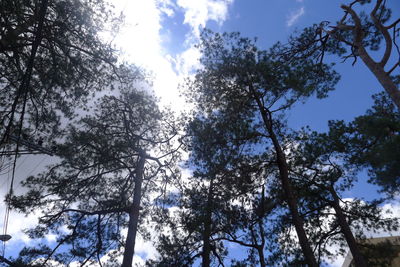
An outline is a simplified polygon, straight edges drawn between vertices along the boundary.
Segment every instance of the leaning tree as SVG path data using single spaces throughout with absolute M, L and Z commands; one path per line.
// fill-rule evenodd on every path
M 290 211 L 292 222 L 296 230 L 300 245 L 304 254 L 305 262 L 311 266 L 317 266 L 313 251 L 304 228 L 304 223 L 299 213 L 297 198 L 290 181 L 288 165 L 285 154 L 285 140 L 284 123 L 279 117 L 296 102 L 309 96 L 315 94 L 319 97 L 325 97 L 328 91 L 332 90 L 339 76 L 331 70 L 330 66 L 324 64 L 318 65 L 306 58 L 288 61 L 275 52 L 280 45 L 275 46 L 273 51 L 259 50 L 251 40 L 240 37 L 237 33 L 227 34 L 215 34 L 205 31 L 202 36 L 200 47 L 203 54 L 201 61 L 204 67 L 198 71 L 194 80 L 188 82 L 188 94 L 199 110 L 206 114 L 219 113 L 237 115 L 237 119 L 247 118 L 253 121 L 253 125 L 263 138 L 264 148 L 274 151 L 276 167 L 279 171 L 279 177 L 287 206 Z
M 400 17 L 392 18 L 392 10 L 388 8 L 388 1 L 380 0 L 373 1 L 369 0 L 354 0 L 349 5 L 340 5 L 344 12 L 342 18 L 335 24 L 331 24 L 328 20 L 304 29 L 299 36 L 291 36 L 284 53 L 287 59 L 294 59 L 297 57 L 305 57 L 313 60 L 315 64 L 322 64 L 325 60 L 325 56 L 331 54 L 340 56 L 343 60 L 352 59 L 354 65 L 359 57 L 376 78 L 389 96 L 390 96 L 399 110 L 400 108 L 400 91 L 399 87 L 400 77 L 400 60 L 399 62 L 400 51 L 398 40 L 400 33 L 398 26 L 400 22 Z M 373 2 L 373 4 L 368 13 L 364 12 L 357 12 L 357 6 L 361 6 Z

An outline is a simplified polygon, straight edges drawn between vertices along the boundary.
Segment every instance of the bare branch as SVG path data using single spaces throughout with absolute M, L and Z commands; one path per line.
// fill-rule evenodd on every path
M 398 19 L 394 22 L 388 26 L 384 27 L 387 29 L 390 29 L 395 27 L 399 22 L 400 24 L 400 18 Z
M 386 65 L 390 57 L 392 49 L 392 39 L 386 27 L 384 27 L 380 21 L 376 16 L 376 12 L 379 8 L 382 2 L 382 0 L 377 0 L 377 2 L 373 10 L 370 15 L 371 18 L 376 28 L 381 32 L 384 37 L 386 46 L 385 47 L 385 51 L 383 56 L 379 64 L 383 67 Z
M 400 62 L 398 62 L 386 73 L 390 75 L 395 69 L 399 66 Z

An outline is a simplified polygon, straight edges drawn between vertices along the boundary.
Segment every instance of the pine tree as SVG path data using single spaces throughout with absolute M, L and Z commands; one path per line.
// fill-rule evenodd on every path
M 39 1 L 21 0 L 3 0 L 0 5 L 0 143 L 1 147 L 11 142 L 11 138 L 15 138 L 18 145 L 22 139 L 35 143 L 46 141 L 54 135 L 59 135 L 60 117 L 72 118 L 75 113 L 77 107 L 83 108 L 82 104 L 86 103 L 92 93 L 106 88 L 111 90 L 113 82 L 118 78 L 117 61 L 116 54 L 112 47 L 100 38 L 99 33 L 116 24 L 117 20 L 113 15 L 109 6 L 103 1 L 91 1 L 81 0 L 65 1 L 43 0 Z
M 201 60 L 204 68 L 198 71 L 195 79 L 188 82 L 188 94 L 199 110 L 208 115 L 214 113 L 237 115 L 237 120 L 250 119 L 254 122 L 254 126 L 263 138 L 264 149 L 273 150 L 285 199 L 291 214 L 291 220 L 294 225 L 304 254 L 305 260 L 310 266 L 318 266 L 304 228 L 304 223 L 299 213 L 297 198 L 290 181 L 288 165 L 284 152 L 285 140 L 284 126 L 283 121 L 278 119 L 278 114 L 281 114 L 298 100 L 316 93 L 318 97 L 324 97 L 332 88 L 338 79 L 338 75 L 331 71 L 329 66 L 322 64 L 317 66 L 310 60 L 303 58 L 296 61 L 285 61 L 277 52 L 279 44 L 271 51 L 260 51 L 251 40 L 240 37 L 237 33 L 229 34 L 213 34 L 209 32 L 204 32 L 200 46 L 203 56 Z
M 177 170 L 174 165 L 180 156 L 176 152 L 174 139 L 178 130 L 174 125 L 172 115 L 159 109 L 152 95 L 138 90 L 127 89 L 118 96 L 104 96 L 98 102 L 95 112 L 81 119 L 77 124 L 70 127 L 63 143 L 59 145 L 60 163 L 49 167 L 48 170 L 37 176 L 27 178 L 22 184 L 28 189 L 28 193 L 12 198 L 13 207 L 25 213 L 40 210 L 39 226 L 28 231 L 32 238 L 42 238 L 49 233 L 57 234 L 57 245 L 52 248 L 45 246 L 40 249 L 27 248 L 21 251 L 21 258 L 26 264 L 42 257 L 40 264 L 53 260 L 63 263 L 75 262 L 100 262 L 100 258 L 107 253 L 114 262 L 120 253 L 120 247 L 124 248 L 123 261 L 122 266 L 131 266 L 138 229 L 146 230 L 146 225 L 141 225 L 150 210 L 157 207 L 154 197 L 155 192 L 159 193 L 167 182 L 178 175 Z M 126 239 L 122 240 L 121 230 L 127 229 Z

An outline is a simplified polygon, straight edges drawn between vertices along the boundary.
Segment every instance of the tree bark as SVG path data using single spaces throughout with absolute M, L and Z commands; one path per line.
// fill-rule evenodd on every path
M 261 243 L 261 244 L 257 246 L 257 250 L 259 255 L 260 266 L 262 267 L 266 267 L 265 257 L 264 252 L 264 248 L 266 240 L 265 239 L 265 233 L 263 223 L 263 218 L 266 211 L 265 206 L 265 189 L 263 185 L 262 189 L 261 198 L 261 206 L 262 212 L 258 219 L 258 225 L 260 233 Z
M 389 95 L 397 107 L 400 112 L 400 91 L 397 86 L 390 77 L 390 75 L 385 71 L 383 66 L 381 64 L 377 63 L 374 61 L 372 59 L 367 53 L 364 48 L 359 47 L 358 50 L 360 57 L 363 61 L 365 64 L 375 76 L 384 89 Z
M 203 238 L 203 242 L 202 263 L 202 267 L 209 267 L 211 263 L 210 257 L 211 251 L 211 243 L 210 241 L 212 228 L 212 205 L 213 197 L 212 199 L 214 177 L 212 177 L 210 183 L 207 199 L 206 208 L 205 218 L 203 223 L 204 227 Z
M 273 144 L 275 150 L 276 156 L 279 172 L 279 176 L 285 196 L 286 200 L 288 204 L 292 219 L 293 224 L 294 224 L 301 248 L 305 258 L 305 260 L 310 267 L 317 267 L 318 265 L 316 260 L 312 249 L 304 228 L 304 222 L 300 215 L 298 211 L 297 199 L 294 192 L 289 179 L 289 172 L 287 163 L 285 155 L 276 136 L 272 126 L 272 122 L 270 117 L 256 93 L 253 87 L 251 85 L 249 87 L 254 99 L 257 103 L 260 112 L 266 129 Z
M 139 155 L 138 164 L 136 169 L 135 178 L 135 183 L 133 201 L 129 215 L 129 220 L 127 238 L 126 237 L 125 248 L 123 257 L 123 261 L 121 267 L 132 267 L 132 262 L 134 253 L 136 236 L 137 234 L 138 222 L 140 209 L 140 205 L 142 189 L 143 175 L 145 160 L 146 160 L 145 156 L 145 152 L 142 151 Z
M 342 232 L 344 236 L 352 254 L 355 264 L 358 267 L 364 267 L 368 266 L 366 261 L 362 255 L 354 237 L 344 214 L 340 206 L 339 198 L 334 189 L 331 186 L 330 191 L 330 192 L 333 198 L 333 202 L 332 203 Z
M 269 133 L 275 149 L 276 153 L 279 172 L 279 175 L 282 185 L 292 218 L 292 221 L 295 227 L 301 248 L 305 257 L 305 259 L 308 265 L 313 267 L 317 267 L 318 265 L 309 242 L 308 238 L 304 229 L 304 222 L 300 215 L 298 211 L 297 199 L 294 192 L 289 179 L 289 173 L 286 158 L 271 126 L 267 127 L 269 129 Z
M 374 10 L 371 14 L 373 20 L 376 27 L 380 30 L 384 37 L 386 42 L 386 47 L 384 56 L 380 62 L 375 62 L 366 50 L 363 43 L 364 35 L 364 31 L 362 27 L 361 21 L 359 17 L 356 13 L 350 6 L 342 5 L 342 7 L 345 11 L 349 13 L 354 21 L 353 38 L 353 46 L 357 51 L 360 57 L 364 63 L 375 76 L 386 92 L 387 92 L 394 102 L 400 112 L 400 91 L 398 87 L 390 77 L 390 71 L 386 72 L 384 69 L 385 65 L 390 57 L 392 41 L 388 33 L 386 28 L 376 19 L 374 13 L 379 6 L 382 1 L 377 1 L 377 4 Z
M 260 265 L 261 267 L 265 267 L 267 266 L 265 261 L 264 250 L 263 246 L 258 246 L 257 249 L 259 255 Z

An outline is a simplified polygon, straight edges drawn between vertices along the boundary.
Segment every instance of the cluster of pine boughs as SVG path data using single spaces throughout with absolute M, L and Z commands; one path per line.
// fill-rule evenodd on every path
M 179 115 L 159 106 L 143 71 L 120 61 L 116 50 L 98 36 L 119 23 L 103 0 L 39 0 L 1 0 L 0 8 L 0 151 L 15 151 L 16 158 L 24 142 L 37 143 L 57 155 L 57 161 L 37 175 L 28 177 L 22 182 L 24 193 L 10 191 L 5 200 L 12 209 L 27 214 L 34 212 L 39 216 L 38 226 L 24 231 L 32 238 L 42 240 L 41 246 L 22 247 L 18 257 L 0 257 L 2 264 L 12 266 L 57 266 L 74 262 L 89 266 L 118 266 L 131 267 L 138 233 L 157 247 L 158 257 L 147 261 L 146 266 L 322 266 L 327 260 L 351 251 L 356 266 L 384 266 L 397 252 L 387 247 L 372 247 L 362 242 L 370 232 L 397 232 L 399 225 L 398 219 L 384 213 L 383 204 L 398 200 L 400 179 L 400 105 L 398 47 L 396 43 L 400 21 L 392 18 L 383 1 L 356 1 L 342 7 L 346 15 L 331 28 L 326 22 L 310 27 L 291 37 L 286 44 L 278 43 L 266 50 L 260 49 L 253 40 L 241 37 L 239 33 L 214 33 L 204 29 L 198 47 L 202 53 L 201 68 L 180 87 L 193 110 Z M 306 126 L 297 132 L 288 126 L 286 119 L 294 106 L 310 97 L 325 98 L 341 78 L 325 57 L 361 60 L 382 85 L 383 92 L 374 96 L 374 104 L 367 112 L 350 122 L 330 121 L 328 132 L 316 132 Z M 344 199 L 342 194 L 353 188 L 366 169 L 370 182 L 381 188 L 381 198 L 370 202 L 362 198 Z M 353 6 L 366 4 L 371 10 L 369 15 L 355 13 Z M 382 60 L 373 61 L 369 52 L 382 51 Z M 56 234 L 56 243 L 43 241 L 46 234 Z M 382 262 L 376 262 L 380 250 L 384 255 Z M 388 66 L 397 55 L 394 66 Z

